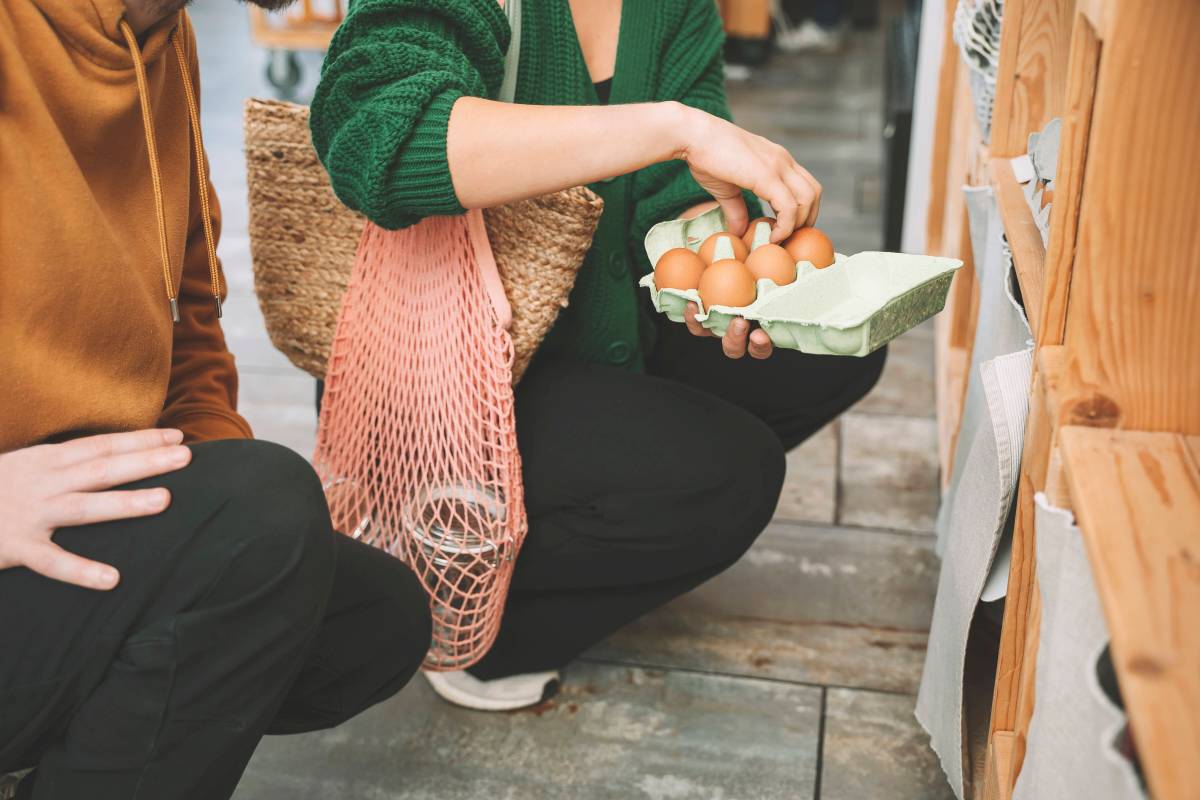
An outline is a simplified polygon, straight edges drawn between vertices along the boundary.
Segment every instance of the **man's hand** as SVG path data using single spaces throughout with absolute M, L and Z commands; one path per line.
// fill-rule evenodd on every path
M 115 568 L 74 555 L 55 544 L 50 537 L 57 528 L 160 514 L 170 504 L 170 493 L 164 488 L 118 491 L 106 491 L 115 486 L 178 470 L 190 463 L 191 450 L 181 445 L 183 434 L 178 430 L 148 430 L 88 437 L 53 445 L 41 445 L 0 454 L 0 570 L 21 565 L 49 578 L 93 589 L 106 590 L 116 587 L 120 576 Z
M 727 357 L 738 359 L 749 353 L 753 359 L 766 359 L 773 353 L 773 344 L 767 334 L 761 329 L 750 330 L 750 325 L 744 318 L 738 317 L 731 323 L 722 339 L 722 349 Z M 689 332 L 696 336 L 705 337 L 713 337 L 713 333 L 703 327 L 696 317 L 699 309 L 695 303 L 688 303 L 685 312 L 685 321 Z

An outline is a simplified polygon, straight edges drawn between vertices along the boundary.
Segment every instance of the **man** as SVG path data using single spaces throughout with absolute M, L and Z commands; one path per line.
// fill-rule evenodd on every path
M 195 104 L 198 75 L 194 35 L 178 0 L 0 0 L 0 359 L 7 387 L 0 399 L 0 774 L 32 768 L 15 791 L 18 799 L 228 798 L 263 733 L 290 733 L 334 726 L 399 690 L 418 668 L 430 640 L 429 604 L 416 578 L 399 561 L 333 532 L 319 482 L 305 460 L 283 448 L 255 441 L 236 409 L 236 372 L 218 323 L 224 288 L 214 249 L 220 214 L 208 183 Z

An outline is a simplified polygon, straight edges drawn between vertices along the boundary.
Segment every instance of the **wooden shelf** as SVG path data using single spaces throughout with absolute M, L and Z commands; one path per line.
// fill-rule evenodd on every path
M 991 800 L 1007 795 L 1022 770 L 1033 715 L 1040 614 L 1035 565 L 1034 498 L 1042 491 L 1054 506 L 1072 509 L 1080 520 L 1112 640 L 1112 654 L 1154 800 L 1197 797 L 1200 773 L 1200 627 L 1191 619 L 1200 608 L 1200 433 L 1200 325 L 1195 324 L 1200 246 L 1193 220 L 1200 195 L 1200 159 L 1189 158 L 1200 123 L 1200 50 L 1186 44 L 1200 39 L 1200 1 L 1185 0 L 1005 0 L 988 146 L 982 181 L 970 182 L 965 165 L 981 151 L 966 136 L 972 104 L 961 59 L 942 57 L 928 227 L 930 245 L 959 249 L 966 242 L 957 187 L 987 183 L 993 190 L 1034 341 L 1035 357 L 1017 493 L 1007 599 L 998 654 L 985 777 L 980 787 Z M 950 404 L 962 362 L 975 340 L 975 316 L 963 313 L 938 330 L 939 453 L 950 471 L 962 406 Z M 1048 236 L 1044 241 L 1010 160 L 1027 152 L 1028 136 L 1056 117 L 1061 124 Z M 942 6 L 944 53 L 953 54 L 954 0 Z
M 985 783 L 984 800 L 1010 800 L 1012 792 L 1011 780 L 1012 766 L 1012 754 L 1014 742 L 1014 733 L 1010 731 L 997 731 L 993 734 L 989 749 L 988 770 Z
M 250 7 L 250 12 L 252 36 L 256 45 L 263 47 L 287 50 L 306 50 L 325 51 L 341 21 L 340 15 L 326 16 L 312 14 L 305 3 L 306 8 L 304 14 L 272 15 L 257 7 Z
M 1039 231 L 1020 185 L 1016 180 L 1008 158 L 993 158 L 990 163 L 990 171 L 1005 232 L 1012 254 L 1026 312 L 1033 334 L 1037 338 L 1044 287 L 1045 248 Z
M 1200 654 L 1200 627 L 1195 620 L 1200 598 L 1200 437 L 1067 426 L 1058 431 L 1067 481 L 1109 627 L 1113 659 L 1137 747 L 1155 800 L 1179 800 L 1193 796 L 1200 781 Z

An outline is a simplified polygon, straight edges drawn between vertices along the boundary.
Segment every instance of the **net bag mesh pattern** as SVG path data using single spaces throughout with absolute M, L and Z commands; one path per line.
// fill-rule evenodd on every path
M 977 120 L 985 143 L 989 141 L 1000 47 L 1000 38 L 1003 13 L 1003 0 L 959 0 L 956 6 L 952 26 L 953 37 L 968 68 L 969 82 Z
M 514 350 L 507 326 L 511 317 L 480 211 L 456 217 L 434 217 L 398 232 L 366 224 L 333 342 L 314 463 L 323 480 L 335 529 L 399 557 L 413 569 L 430 595 L 434 638 L 424 666 L 436 670 L 461 669 L 482 658 L 497 634 L 515 558 L 527 529 L 511 387 Z

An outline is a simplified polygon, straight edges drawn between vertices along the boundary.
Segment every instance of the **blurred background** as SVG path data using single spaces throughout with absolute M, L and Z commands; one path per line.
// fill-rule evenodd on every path
M 927 323 L 893 342 L 884 378 L 868 397 L 790 455 L 787 484 L 775 520 L 742 563 L 709 584 L 601 644 L 567 672 L 564 693 L 543 706 L 510 714 L 480 714 L 449 707 L 417 679 L 397 697 L 337 730 L 306 736 L 269 738 L 254 759 L 237 797 L 241 800 L 376 798 L 563 798 L 907 800 L 953 797 L 912 713 L 938 573 L 932 535 L 938 497 L 932 325 Z M 842 253 L 899 248 L 920 8 L 900 0 L 721 0 L 727 30 L 728 92 L 737 123 L 785 145 L 824 185 L 820 225 Z M 250 96 L 309 101 L 337 6 L 312 0 L 281 17 L 252 19 L 245 6 L 224 0 L 200 0 L 192 8 L 202 64 L 202 114 L 212 173 L 225 215 L 220 250 L 230 290 L 223 327 L 241 373 L 240 408 L 259 435 L 310 455 L 315 441 L 314 381 L 271 347 L 255 297 L 247 225 L 241 103 Z

